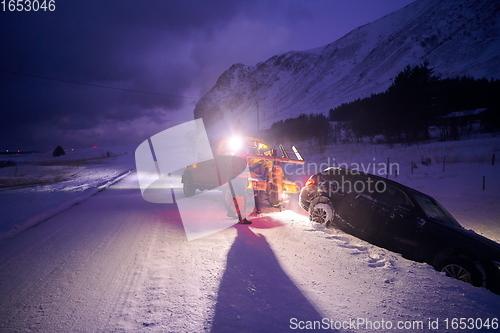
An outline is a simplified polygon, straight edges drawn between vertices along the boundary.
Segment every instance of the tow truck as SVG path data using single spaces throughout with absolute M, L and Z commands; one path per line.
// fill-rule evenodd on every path
M 299 186 L 285 175 L 282 164 L 287 163 L 304 164 L 305 161 L 295 146 L 291 146 L 291 150 L 285 150 L 284 146 L 280 144 L 276 150 L 262 139 L 247 137 L 241 138 L 237 137 L 229 139 L 215 141 L 211 144 L 214 155 L 214 159 L 190 165 L 185 168 L 182 177 L 183 191 L 186 198 L 195 195 L 196 190 L 212 190 L 228 182 L 240 181 L 244 183 L 245 193 L 236 193 L 236 195 L 244 197 L 245 206 L 254 206 L 249 204 L 253 199 L 257 213 L 267 207 L 283 210 L 287 208 L 292 196 L 297 198 L 300 191 Z M 225 205 L 229 212 L 233 206 L 233 202 L 235 195 L 227 188 L 223 191 Z

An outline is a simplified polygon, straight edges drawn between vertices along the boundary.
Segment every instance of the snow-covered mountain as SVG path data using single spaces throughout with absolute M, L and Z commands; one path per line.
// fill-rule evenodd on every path
M 266 128 L 276 121 L 296 116 L 302 113 L 320 113 L 327 114 L 328 110 L 346 102 L 386 90 L 396 75 L 407 65 L 416 65 L 428 60 L 435 73 L 443 78 L 466 75 L 475 77 L 500 78 L 500 2 L 496 0 L 419 0 L 372 23 L 359 27 L 336 41 L 323 47 L 304 51 L 293 51 L 275 56 L 254 66 L 235 64 L 222 74 L 215 85 L 197 104 L 194 111 L 195 118 L 202 117 L 207 125 L 237 126 L 242 123 L 248 129 Z

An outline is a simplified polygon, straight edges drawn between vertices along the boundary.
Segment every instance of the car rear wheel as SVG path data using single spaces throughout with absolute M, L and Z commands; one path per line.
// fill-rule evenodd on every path
M 436 267 L 438 271 L 444 272 L 448 276 L 473 285 L 476 286 L 481 286 L 482 275 L 475 265 L 467 260 L 460 258 L 451 258 L 444 261 Z
M 311 204 L 309 208 L 309 219 L 314 222 L 327 225 L 331 224 L 333 220 L 334 216 L 334 212 L 333 207 L 328 200 L 321 200 Z

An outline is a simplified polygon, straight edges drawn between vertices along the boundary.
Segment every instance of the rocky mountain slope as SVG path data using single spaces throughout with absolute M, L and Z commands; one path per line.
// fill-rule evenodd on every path
M 238 127 L 242 125 L 247 129 L 253 130 L 267 128 L 275 121 L 297 116 L 302 113 L 324 113 L 340 104 L 386 90 L 396 75 L 407 65 L 416 65 L 428 60 L 435 73 L 443 78 L 467 75 L 475 77 L 500 78 L 500 3 L 496 0 L 419 0 L 372 23 L 359 27 L 338 40 L 323 47 L 304 51 L 293 51 L 273 57 L 254 66 L 235 64 L 222 74 L 215 85 L 197 104 L 194 111 L 195 118 L 203 117 L 206 125 L 214 127 Z

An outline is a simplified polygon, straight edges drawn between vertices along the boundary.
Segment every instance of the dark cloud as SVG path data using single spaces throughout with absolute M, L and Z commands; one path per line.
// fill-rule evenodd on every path
M 173 124 L 191 119 L 196 99 L 206 92 L 222 72 L 236 62 L 253 64 L 278 53 L 326 44 L 340 37 L 328 30 L 335 25 L 324 12 L 334 12 L 343 6 L 344 1 L 257 0 L 253 1 L 223 0 L 146 0 L 102 0 L 68 1 L 56 0 L 56 10 L 52 12 L 0 12 L 0 70 L 4 70 L 76 82 L 161 94 L 157 95 L 109 89 L 0 72 L 0 111 L 2 118 L 0 125 L 0 149 L 51 149 L 53 144 L 62 138 L 72 145 L 89 145 L 89 141 L 118 144 L 120 139 L 125 143 L 139 143 L 145 138 Z M 393 4 L 396 0 L 383 0 L 385 13 L 402 6 Z M 345 26 L 344 33 L 356 26 Z M 313 23 L 314 31 L 306 27 Z M 373 19 L 364 17 L 366 23 Z
M 176 52 L 180 46 L 194 31 L 214 29 L 238 11 L 239 5 L 237 1 L 106 1 L 56 1 L 56 10 L 52 12 L 11 13 L 5 12 L 1 14 L 0 43 L 4 51 L 0 53 L 0 69 L 65 80 L 182 96 L 191 83 L 189 63 L 178 58 Z M 186 100 L 182 98 L 116 91 L 5 73 L 0 73 L 0 81 L 3 88 L 0 94 L 0 106 L 4 115 L 3 124 L 9 124 L 2 132 L 1 142 L 23 143 L 23 136 L 15 133 L 40 126 L 65 130 L 89 129 L 105 120 L 132 120 L 146 115 L 158 119 L 159 108 L 166 110 L 178 109 Z M 31 136 L 33 129 L 23 135 Z

